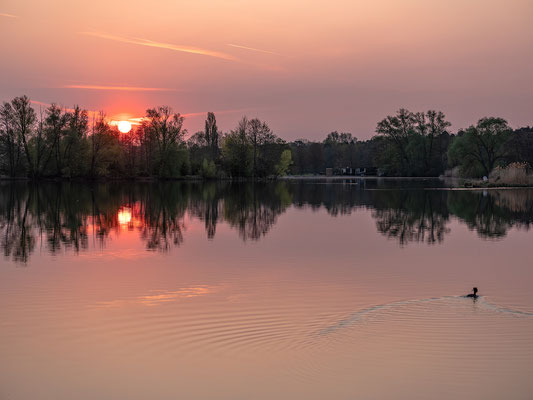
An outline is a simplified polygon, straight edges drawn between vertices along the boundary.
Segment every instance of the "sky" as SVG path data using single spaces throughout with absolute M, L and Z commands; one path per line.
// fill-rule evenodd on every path
M 111 120 L 141 118 L 148 107 L 167 105 L 186 116 L 185 126 L 191 134 L 202 128 L 206 112 L 214 111 L 221 130 L 230 131 L 243 115 L 265 119 L 277 135 L 288 140 L 300 139 L 321 140 L 332 130 L 349 132 L 361 140 L 374 136 L 377 121 L 403 107 L 416 111 L 435 109 L 443 111 L 452 123 L 452 130 L 466 127 L 485 116 L 502 116 L 514 127 L 533 125 L 533 32 L 531 28 L 533 0 L 348 0 L 312 1 L 176 0 L 126 1 L 0 0 L 0 100 L 5 101 L 22 94 L 28 95 L 38 107 L 54 102 L 69 108 L 75 104 L 92 111 L 104 110 Z

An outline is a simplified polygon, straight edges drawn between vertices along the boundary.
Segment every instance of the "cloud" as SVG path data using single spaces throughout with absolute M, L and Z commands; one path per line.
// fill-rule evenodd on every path
M 143 46 L 161 48 L 181 52 L 196 54 L 233 61 L 241 61 L 237 58 L 225 53 L 213 51 L 206 49 L 189 46 L 171 44 L 169 43 L 163 43 L 141 38 L 116 36 L 101 32 L 80 32 L 80 34 L 111 40 L 124 43 L 128 43 Z
M 76 89 L 99 90 L 122 91 L 176 91 L 176 89 L 166 88 L 137 87 L 133 86 L 118 86 L 96 85 L 87 85 L 75 84 L 73 85 L 67 85 L 61 86 L 61 88 Z
M 229 44 L 228 42 L 227 46 L 229 46 L 242 49 L 258 52 L 266 53 L 276 55 L 282 55 L 279 53 L 273 52 L 271 51 L 254 48 L 240 45 L 234 44 Z
M 18 16 L 10 14 L 4 13 L 0 13 L 1 18 L 2 17 L 13 18 L 19 18 Z

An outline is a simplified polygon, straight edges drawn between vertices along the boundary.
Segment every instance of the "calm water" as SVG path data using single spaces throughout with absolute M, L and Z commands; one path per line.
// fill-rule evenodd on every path
M 192 183 L 141 184 L 117 183 L 93 186 L 77 184 L 1 184 L 0 189 L 0 355 L 0 399 L 412 399 L 532 399 L 533 387 L 533 230 L 533 190 L 466 191 L 441 189 L 439 181 L 353 181 L 291 181 L 268 184 Z M 477 285 L 482 297 L 475 302 L 461 296 Z

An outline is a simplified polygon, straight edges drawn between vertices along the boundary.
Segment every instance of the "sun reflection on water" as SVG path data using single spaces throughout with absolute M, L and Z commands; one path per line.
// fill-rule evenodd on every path
M 130 223 L 132 219 L 132 213 L 130 208 L 124 207 L 118 211 L 117 217 L 120 225 L 126 225 Z

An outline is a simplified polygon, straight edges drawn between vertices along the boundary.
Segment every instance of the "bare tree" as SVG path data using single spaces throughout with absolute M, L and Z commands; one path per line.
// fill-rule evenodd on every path
M 4 102 L 0 110 L 0 149 L 1 155 L 7 159 L 7 169 L 10 176 L 16 176 L 17 171 L 20 160 L 20 156 L 22 147 L 20 143 L 20 139 L 16 133 L 15 130 L 13 118 L 14 118 L 13 109 L 10 103 Z
M 13 126 L 18 138 L 22 143 L 30 171 L 30 175 L 33 179 L 36 177 L 35 169 L 30 150 L 29 144 L 36 119 L 36 114 L 31 105 L 30 99 L 26 96 L 23 96 L 14 98 L 11 103 L 13 119 Z

